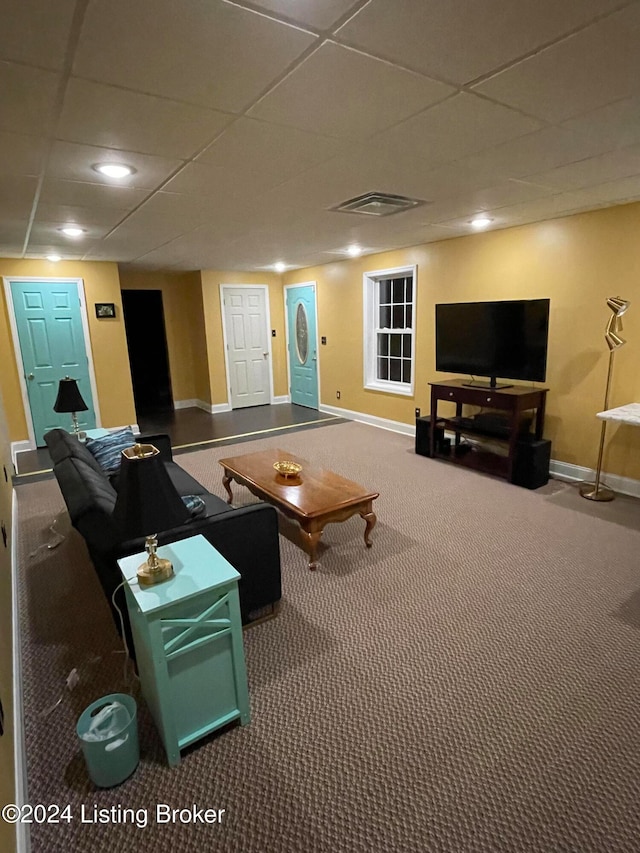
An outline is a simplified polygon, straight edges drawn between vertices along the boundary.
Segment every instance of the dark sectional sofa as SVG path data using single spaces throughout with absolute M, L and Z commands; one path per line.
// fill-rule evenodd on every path
M 140 436 L 138 441 L 155 445 L 160 451 L 171 480 L 180 495 L 198 495 L 205 501 L 205 509 L 201 516 L 191 519 L 178 527 L 158 533 L 159 545 L 201 534 L 240 572 L 239 593 L 243 624 L 250 623 L 256 615 L 264 615 L 265 608 L 271 605 L 274 609 L 281 597 L 281 576 L 277 512 L 272 506 L 262 503 L 234 509 L 220 498 L 210 493 L 173 460 L 169 437 L 165 435 Z M 107 477 L 85 445 L 74 436 L 60 429 L 53 429 L 44 436 L 53 464 L 53 470 L 61 490 L 73 526 L 83 536 L 95 569 L 119 630 L 120 618 L 113 606 L 112 595 L 123 579 L 116 561 L 121 557 L 144 552 L 144 538 L 124 541 L 113 518 L 113 512 L 117 496 L 117 476 Z M 129 648 L 133 650 L 123 590 L 119 589 L 116 599 L 125 619 L 124 627 Z

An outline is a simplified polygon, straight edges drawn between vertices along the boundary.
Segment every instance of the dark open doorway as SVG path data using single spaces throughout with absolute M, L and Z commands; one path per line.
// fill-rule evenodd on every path
M 172 411 L 174 407 L 169 366 L 162 296 L 161 290 L 122 290 L 124 320 L 132 379 L 136 414 L 142 414 Z

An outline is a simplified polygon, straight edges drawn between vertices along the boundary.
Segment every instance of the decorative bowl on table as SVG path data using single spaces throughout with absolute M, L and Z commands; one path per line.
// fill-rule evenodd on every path
M 301 465 L 292 461 L 286 460 L 274 462 L 273 467 L 283 478 L 290 479 L 294 479 L 298 478 L 302 469 Z

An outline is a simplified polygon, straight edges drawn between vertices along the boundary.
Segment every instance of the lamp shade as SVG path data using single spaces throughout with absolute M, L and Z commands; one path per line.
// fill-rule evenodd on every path
M 613 311 L 616 316 L 621 316 L 625 313 L 631 303 L 618 297 L 611 297 L 606 300 L 609 308 Z
M 190 517 L 189 512 L 173 484 L 157 448 L 152 445 L 143 445 L 139 444 L 123 451 L 118 486 L 118 491 L 113 518 L 123 536 L 128 539 L 138 538 L 173 528 L 187 521 Z
M 58 413 L 71 413 L 88 410 L 88 406 L 83 399 L 78 388 L 76 380 L 67 376 L 60 380 L 57 397 L 53 407 L 54 411 Z

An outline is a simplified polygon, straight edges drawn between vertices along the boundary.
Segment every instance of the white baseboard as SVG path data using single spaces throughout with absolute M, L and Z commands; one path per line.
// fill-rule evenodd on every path
M 16 467 L 17 455 L 18 453 L 36 449 L 35 446 L 30 440 L 20 440 L 22 441 L 11 442 L 11 456 L 14 467 Z
M 177 400 L 179 401 L 174 400 L 174 409 L 180 409 L 198 407 L 198 400 L 194 399 L 188 399 L 186 400 Z
M 596 474 L 595 470 L 580 466 L 553 460 L 551 460 L 550 471 L 555 478 L 572 482 L 594 482 Z M 601 483 L 611 488 L 614 492 L 634 497 L 640 497 L 640 481 L 619 475 L 601 472 Z
M 230 403 L 223 403 L 219 404 L 210 405 L 208 410 L 213 414 L 228 412 L 232 410 Z
M 272 398 L 272 404 L 283 404 L 290 403 L 291 401 L 290 395 L 283 395 Z
M 319 410 L 326 413 L 356 421 L 391 431 L 410 436 L 415 436 L 415 424 L 408 424 L 387 419 L 355 411 L 348 410 L 337 407 L 325 405 L 320 405 Z
M 14 742 L 15 804 L 20 807 L 28 802 L 28 796 L 23 701 L 23 675 L 19 623 L 17 560 L 17 536 L 18 526 L 17 503 L 14 490 L 12 494 L 11 564 L 12 588 L 12 632 L 13 700 L 12 707 Z M 16 853 L 29 853 L 30 846 L 29 824 L 18 822 L 16 826 Z

